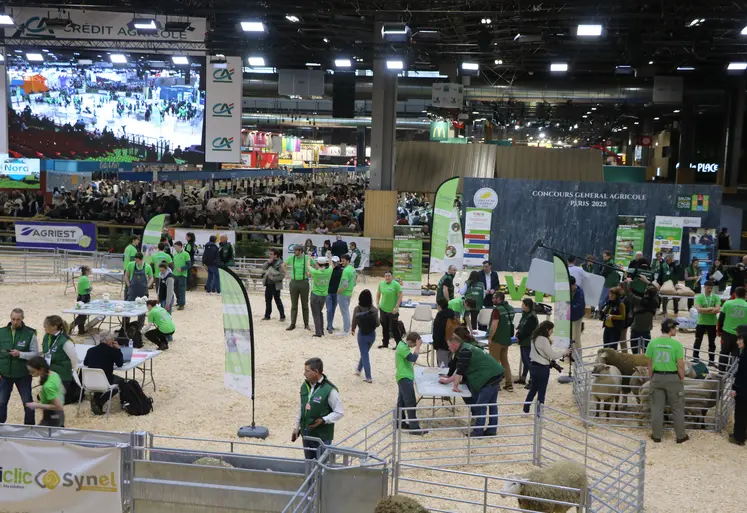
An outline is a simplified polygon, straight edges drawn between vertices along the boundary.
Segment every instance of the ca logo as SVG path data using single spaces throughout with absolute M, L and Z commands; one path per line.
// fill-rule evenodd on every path
M 223 137 L 216 137 L 212 142 L 212 147 L 213 151 L 232 151 L 232 145 L 234 141 L 233 137 L 229 138 Z
M 213 78 L 214 82 L 229 83 L 233 83 L 233 77 L 235 69 L 218 68 L 213 71 Z
M 32 33 L 39 33 L 44 31 L 47 29 L 45 20 L 37 16 L 29 18 L 25 25 L 27 32 Z
M 235 106 L 234 102 L 230 104 L 224 103 L 218 103 L 213 105 L 212 112 L 215 117 L 232 117 L 232 112 Z

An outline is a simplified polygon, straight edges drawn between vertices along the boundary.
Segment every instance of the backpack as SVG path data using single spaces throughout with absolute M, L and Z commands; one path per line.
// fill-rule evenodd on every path
M 124 328 L 120 328 L 117 334 L 117 342 L 122 347 L 129 345 L 129 340 L 133 340 L 133 347 L 138 349 L 143 347 L 142 336 L 138 323 L 134 322 L 129 324 L 126 331 Z
M 153 410 L 153 400 L 144 393 L 139 383 L 135 380 L 126 380 L 119 385 L 120 395 L 120 400 L 122 404 L 122 409 L 130 415 L 138 416 L 142 415 L 146 415 Z
M 372 310 L 366 310 L 356 314 L 356 323 L 359 329 L 361 334 L 367 335 L 375 331 L 376 327 L 376 321 L 375 312 Z

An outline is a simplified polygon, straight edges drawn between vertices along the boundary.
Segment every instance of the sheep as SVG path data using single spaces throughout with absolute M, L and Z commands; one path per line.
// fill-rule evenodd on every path
M 588 481 L 585 465 L 569 460 L 560 460 L 540 469 L 535 469 L 521 477 L 512 477 L 505 481 L 500 496 L 505 497 L 509 494 L 517 496 L 519 508 L 544 513 L 566 513 L 572 506 L 534 500 L 529 497 L 580 504 L 585 498 Z M 578 489 L 580 492 L 542 486 L 542 484 L 552 485 Z M 577 507 L 576 512 L 580 513 L 581 508 Z
M 622 353 L 610 348 L 598 349 L 596 363 L 601 364 L 614 366 L 618 368 L 622 376 L 622 384 L 623 402 L 627 405 L 627 395 L 630 391 L 630 377 L 634 374 L 636 366 L 643 366 L 648 365 L 648 358 L 643 354 Z
M 377 502 L 374 513 L 428 513 L 428 510 L 413 499 L 405 496 L 394 495 L 382 498 Z
M 193 462 L 194 465 L 212 466 L 228 468 L 234 468 L 232 465 L 220 459 L 211 457 L 201 457 Z
M 597 364 L 592 370 L 591 401 L 597 404 L 596 416 L 599 417 L 602 408 L 607 414 L 608 419 L 614 406 L 616 410 L 616 403 L 618 402 L 621 391 L 622 376 L 620 370 L 613 366 Z
M 685 416 L 688 423 L 688 427 L 697 428 L 706 428 L 705 423 L 708 411 L 716 405 L 719 399 L 719 392 L 722 387 L 722 376 L 718 373 L 710 373 L 705 380 L 686 378 L 684 382 L 685 392 Z
M 646 381 L 638 390 L 638 412 L 639 426 L 643 426 L 647 425 L 650 418 L 650 381 Z

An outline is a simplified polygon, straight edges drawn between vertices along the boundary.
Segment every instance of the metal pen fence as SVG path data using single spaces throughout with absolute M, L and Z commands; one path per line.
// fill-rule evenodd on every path
M 47 249 L 36 249 L 9 247 L 0 247 L 0 282 L 8 283 L 63 282 L 70 278 L 66 274 L 65 269 L 74 269 L 84 265 L 93 268 L 122 269 L 122 255 L 99 252 L 80 252 L 53 248 Z M 106 280 L 111 278 L 102 275 L 92 275 L 91 280 Z
M 647 368 L 647 359 L 639 357 L 640 361 L 635 372 L 610 376 L 611 371 L 598 362 L 598 353 L 606 346 L 599 345 L 573 349 L 573 369 L 575 378 L 573 382 L 573 395 L 581 416 L 588 420 L 593 419 L 610 427 L 641 428 L 651 428 L 650 406 L 651 402 L 650 381 Z M 684 384 L 684 401 L 685 427 L 691 429 L 703 429 L 719 433 L 727 424 L 734 404 L 729 394 L 736 372 L 736 360 L 728 356 L 723 359 L 724 365 L 715 365 L 704 379 L 697 379 L 691 365 L 697 360 L 693 349 L 685 347 L 686 377 Z M 699 356 L 714 357 L 718 355 L 701 350 Z

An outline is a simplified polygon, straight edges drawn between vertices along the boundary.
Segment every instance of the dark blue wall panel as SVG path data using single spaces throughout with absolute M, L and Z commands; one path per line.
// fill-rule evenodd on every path
M 549 247 L 581 256 L 592 254 L 600 256 L 606 248 L 614 251 L 617 215 L 646 215 L 646 241 L 644 254 L 650 258 L 656 216 L 700 217 L 702 228 L 720 228 L 722 187 L 706 185 L 688 185 L 582 182 L 532 180 L 464 178 L 464 207 L 474 207 L 473 195 L 480 187 L 492 187 L 498 194 L 498 204 L 492 216 L 491 261 L 497 270 L 528 271 L 531 260 L 526 253 L 537 238 Z M 701 194 L 710 196 L 708 212 L 700 212 L 678 209 L 677 197 Z M 550 259 L 549 251 L 540 249 L 534 256 Z

